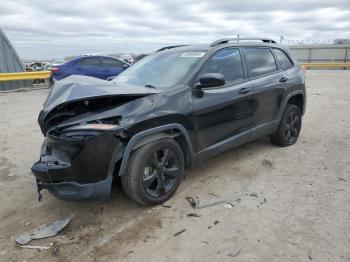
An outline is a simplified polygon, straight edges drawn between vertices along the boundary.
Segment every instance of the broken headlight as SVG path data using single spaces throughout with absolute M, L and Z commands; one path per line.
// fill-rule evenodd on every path
M 79 125 L 67 128 L 67 129 L 62 130 L 60 136 L 75 139 L 85 139 L 97 136 L 98 135 L 105 131 L 109 131 L 119 127 L 118 125 L 102 124 L 86 124 L 82 125 Z

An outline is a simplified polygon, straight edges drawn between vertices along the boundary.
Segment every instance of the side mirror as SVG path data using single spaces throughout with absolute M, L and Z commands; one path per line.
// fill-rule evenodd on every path
M 224 86 L 225 84 L 225 79 L 223 75 L 219 73 L 206 73 L 201 76 L 198 83 L 194 86 L 199 89 L 206 88 Z

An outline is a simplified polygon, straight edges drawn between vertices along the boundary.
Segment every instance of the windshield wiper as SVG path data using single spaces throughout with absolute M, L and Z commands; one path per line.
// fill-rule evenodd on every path
M 147 84 L 143 86 L 145 87 L 152 88 L 152 89 L 156 89 L 156 87 L 150 84 Z

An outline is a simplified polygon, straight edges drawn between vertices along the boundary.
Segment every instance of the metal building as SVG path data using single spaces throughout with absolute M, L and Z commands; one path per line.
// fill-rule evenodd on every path
M 23 63 L 19 57 L 16 51 L 2 30 L 0 28 L 0 73 L 25 72 L 25 67 Z M 32 84 L 30 81 L 10 81 L 6 82 L 0 82 L 0 91 L 15 89 L 23 87 L 28 87 Z

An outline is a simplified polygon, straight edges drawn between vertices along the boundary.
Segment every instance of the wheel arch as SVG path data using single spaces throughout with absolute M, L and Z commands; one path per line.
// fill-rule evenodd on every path
M 304 105 L 305 107 L 304 99 L 304 95 L 301 93 L 296 93 L 298 94 L 294 94 L 288 99 L 287 104 L 293 104 L 299 107 L 300 110 L 303 115 L 305 111 Z
M 171 138 L 175 140 L 179 144 L 183 151 L 185 158 L 185 166 L 192 166 L 196 164 L 196 159 L 191 140 L 189 135 L 185 127 L 177 123 L 173 123 L 148 129 L 140 132 L 131 137 L 127 144 L 123 153 L 123 156 L 120 161 L 120 165 L 118 175 L 121 176 L 125 174 L 131 153 L 136 149 L 150 142 L 163 138 Z

